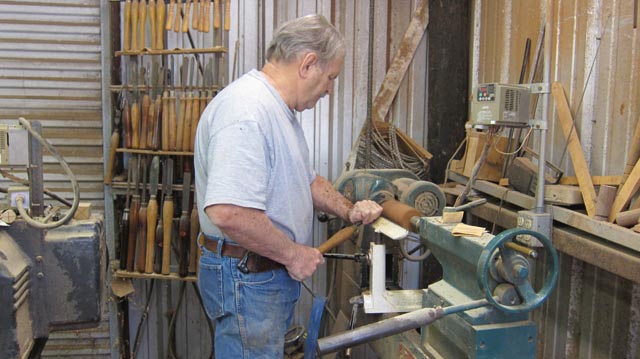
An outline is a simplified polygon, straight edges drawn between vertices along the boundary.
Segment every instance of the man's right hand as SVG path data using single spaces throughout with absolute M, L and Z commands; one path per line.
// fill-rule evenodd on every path
M 307 278 L 311 277 L 320 265 L 324 263 L 324 256 L 315 248 L 293 243 L 294 247 L 293 255 L 288 263 L 284 263 L 289 274 L 292 278 L 298 281 L 303 281 Z

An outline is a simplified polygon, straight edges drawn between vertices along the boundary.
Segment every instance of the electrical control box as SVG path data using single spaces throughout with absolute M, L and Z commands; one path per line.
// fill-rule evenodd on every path
M 27 131 L 20 126 L 14 125 L 0 124 L 0 165 L 8 165 L 12 166 L 21 165 L 25 166 L 29 163 L 28 152 L 28 142 L 29 140 Z
M 552 241 L 552 218 L 550 213 L 540 213 L 529 210 L 523 210 L 518 212 L 517 223 L 518 227 L 538 232 L 544 235 Z M 533 247 L 538 247 L 542 246 L 539 240 L 532 236 L 528 235 L 518 235 L 516 239 L 521 243 Z
M 512 127 L 524 127 L 528 125 L 529 121 L 530 101 L 531 94 L 529 86 L 492 83 L 480 84 L 476 86 L 471 105 L 471 116 L 470 120 L 471 126 L 479 126 L 494 125 Z

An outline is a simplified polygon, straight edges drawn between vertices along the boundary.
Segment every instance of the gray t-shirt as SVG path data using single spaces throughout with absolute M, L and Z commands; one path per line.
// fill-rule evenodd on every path
M 206 207 L 216 204 L 230 204 L 263 210 L 277 228 L 298 243 L 311 245 L 313 206 L 310 186 L 316 174 L 310 165 L 308 147 L 301 127 L 293 111 L 289 109 L 275 88 L 271 86 L 261 72 L 253 70 L 232 83 L 219 93 L 206 108 L 199 122 L 195 142 L 194 159 L 196 192 L 199 218 L 202 231 L 207 235 L 221 237 L 225 235 L 209 219 L 204 211 Z

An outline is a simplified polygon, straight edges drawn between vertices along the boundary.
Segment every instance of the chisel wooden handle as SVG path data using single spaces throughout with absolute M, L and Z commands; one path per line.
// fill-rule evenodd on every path
M 131 0 L 126 0 L 124 6 L 124 29 L 123 50 L 126 51 L 132 50 L 131 49 Z
M 163 151 L 169 151 L 169 116 L 170 112 L 169 107 L 169 100 L 168 91 L 164 91 L 162 99 L 162 126 L 161 135 L 162 139 L 161 143 L 161 147 Z
M 148 5 L 148 14 L 150 26 L 149 29 L 150 29 L 151 45 L 151 49 L 156 49 L 156 45 L 157 43 L 156 38 L 157 30 L 157 15 L 156 4 L 155 0 L 149 0 Z M 164 4 L 164 0 L 159 0 L 160 2 Z
M 165 0 L 159 0 L 156 7 L 157 19 L 157 23 L 155 28 L 156 36 L 155 34 L 156 41 L 155 48 L 159 50 L 164 49 L 164 35 L 165 25 L 166 9 Z M 170 30 L 170 25 L 169 27 L 167 30 Z
M 191 0 L 185 0 L 185 10 L 184 15 L 182 21 L 182 32 L 184 33 L 188 32 L 189 28 L 189 16 L 191 8 Z
M 188 147 L 188 151 L 193 152 L 194 148 L 194 141 L 196 129 L 200 114 L 200 99 L 196 96 L 194 96 L 192 111 L 191 120 L 189 124 Z
M 116 155 L 116 151 L 119 141 L 120 136 L 118 131 L 119 130 L 115 129 L 112 134 L 109 147 L 109 153 L 108 157 L 104 183 L 108 185 L 112 184 L 113 170 Z
M 342 243 L 349 239 L 354 233 L 356 228 L 357 227 L 354 225 L 342 229 L 336 233 L 329 239 L 318 247 L 318 249 L 321 253 L 325 253 Z
M 163 242 L 162 261 L 162 265 L 161 274 L 166 275 L 170 273 L 170 255 L 171 241 L 173 218 L 173 212 L 174 208 L 173 201 L 172 197 L 168 197 L 164 200 L 162 212 L 163 230 Z
M 219 29 L 221 24 L 221 11 L 220 0 L 214 0 L 214 19 L 213 23 L 214 29 Z
M 139 138 L 140 116 L 140 107 L 138 101 L 134 100 L 133 104 L 131 106 L 131 147 L 138 150 L 140 143 Z
M 153 128 L 151 142 L 151 146 L 153 150 L 158 150 L 160 147 L 160 119 L 163 114 L 162 113 L 163 101 L 161 96 L 157 95 L 156 99 L 155 99 L 153 108 L 154 108 L 153 124 Z
M 145 272 L 146 256 L 146 247 L 147 225 L 147 208 L 146 204 L 141 206 L 139 211 L 138 218 L 138 229 L 136 241 L 136 270 L 141 273 Z
M 141 118 L 140 142 L 140 149 L 147 149 L 148 126 L 149 118 L 149 110 L 151 102 L 149 94 L 145 94 L 142 99 Z
M 131 148 L 132 144 L 131 137 L 131 118 L 130 107 L 125 97 L 122 110 L 123 112 L 123 122 L 124 144 L 124 148 Z
M 154 273 L 161 273 L 162 269 L 163 253 L 163 222 L 161 216 L 160 216 L 156 226 L 154 252 L 154 260 L 153 269 Z
M 133 0 L 131 6 L 131 50 L 135 51 L 139 50 L 137 42 L 138 36 L 138 16 L 139 0 Z
M 200 1 L 198 0 L 193 0 L 192 22 L 192 28 L 195 30 L 200 30 L 200 24 L 199 20 L 200 14 L 199 16 L 200 6 Z
M 187 102 L 187 106 L 185 116 L 185 120 L 183 124 L 182 136 L 183 134 L 182 143 L 182 151 L 189 151 L 189 139 L 191 132 L 191 121 L 192 121 L 194 98 L 190 92 Z
M 179 222 L 179 236 L 180 240 L 179 245 L 179 269 L 178 273 L 181 278 L 187 276 L 188 272 L 189 257 L 188 253 L 189 245 L 189 224 L 190 220 L 189 216 L 187 212 L 183 210 Z
M 197 255 L 198 251 L 197 243 L 197 239 L 199 232 L 199 220 L 198 216 L 196 203 L 194 202 L 193 208 L 190 215 L 190 224 L 189 226 L 190 232 L 189 236 L 190 240 L 189 256 L 189 260 L 188 273 L 197 273 Z
M 205 3 L 209 2 L 211 0 L 201 0 L 200 2 L 199 15 L 199 26 L 198 30 L 202 32 L 206 31 L 205 30 L 205 14 L 206 8 Z
M 178 32 L 180 32 L 181 28 L 181 21 L 180 23 L 181 17 L 181 11 L 182 7 L 181 0 L 177 0 L 176 3 L 175 18 L 173 27 L 173 31 L 177 33 Z
M 148 130 L 146 134 L 146 142 L 147 148 L 152 149 L 153 149 L 153 145 L 154 125 L 154 121 L 156 117 L 155 110 L 156 112 L 155 105 L 155 100 L 151 102 L 149 107 L 148 122 Z
M 226 0 L 225 5 L 225 10 L 224 27 L 224 31 L 227 31 L 227 33 L 230 29 L 230 0 Z
M 140 199 L 136 197 L 133 197 L 131 203 L 129 214 L 129 225 L 127 259 L 127 263 L 126 268 L 128 272 L 133 272 L 135 268 L 135 260 L 136 240 L 136 236 L 138 229 L 138 218 L 140 206 Z
M 150 198 L 147 209 L 147 222 L 146 245 L 146 254 L 145 269 L 145 273 L 152 273 L 154 263 L 153 258 L 154 256 L 155 238 L 158 213 L 158 206 L 156 196 L 152 195 Z
M 139 36 L 137 42 L 138 48 L 139 50 L 145 47 L 146 24 L 147 10 L 147 5 L 145 0 L 141 0 L 138 7 L 138 11 L 139 25 L 138 24 Z
M 175 144 L 175 148 L 178 152 L 183 150 L 183 140 L 184 124 L 186 116 L 191 113 L 190 112 L 189 100 L 186 95 L 187 94 L 182 94 L 184 95 L 180 98 L 179 107 L 179 114 L 177 122 L 177 131 L 175 135 L 176 139 Z
M 170 0 L 168 12 L 168 15 L 166 19 L 165 30 L 166 30 L 168 31 L 172 29 L 174 15 L 175 13 L 175 0 Z
M 176 108 L 177 96 L 175 97 L 170 97 L 169 100 L 169 150 L 172 151 L 176 150 L 176 126 Z M 178 107 L 180 104 L 178 101 Z
M 210 18 L 211 14 L 210 9 L 211 9 L 210 4 L 210 0 L 205 0 L 205 8 L 203 16 L 204 16 L 204 27 L 203 31 L 207 33 L 210 31 Z

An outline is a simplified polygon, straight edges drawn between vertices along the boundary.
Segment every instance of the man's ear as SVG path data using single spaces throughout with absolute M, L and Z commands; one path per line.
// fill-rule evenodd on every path
M 314 52 L 309 52 L 304 55 L 299 65 L 298 72 L 299 70 L 299 76 L 302 78 L 307 78 L 309 75 L 311 71 L 313 66 L 317 65 L 318 61 L 318 57 L 316 53 Z

